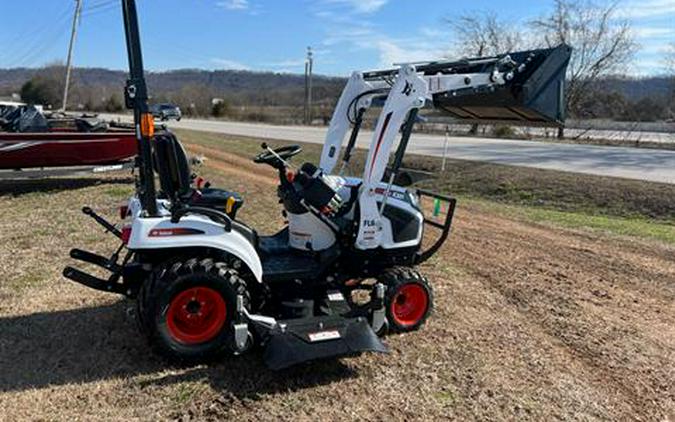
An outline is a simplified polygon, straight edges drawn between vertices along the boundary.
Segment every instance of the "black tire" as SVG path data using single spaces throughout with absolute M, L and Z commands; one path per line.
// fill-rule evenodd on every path
M 383 272 L 377 280 L 386 286 L 385 301 L 386 315 L 390 332 L 400 333 L 418 330 L 426 321 L 433 311 L 433 290 L 427 279 L 415 269 L 407 267 L 393 267 Z M 411 310 L 406 314 L 406 299 Z
M 250 303 L 250 297 L 245 282 L 236 271 L 223 262 L 216 262 L 209 258 L 203 259 L 193 258 L 191 259 L 169 262 L 155 270 L 141 288 L 137 301 L 137 318 L 141 331 L 147 339 L 154 351 L 175 363 L 188 364 L 207 362 L 232 352 L 233 343 L 233 324 L 236 314 L 237 295 L 243 296 L 245 307 Z M 179 311 L 182 317 L 199 315 L 205 302 L 198 303 L 193 298 L 186 306 L 180 306 L 180 300 L 184 300 L 194 292 L 205 296 L 211 302 L 217 303 L 207 312 L 206 324 L 201 341 L 197 335 L 185 340 L 186 333 L 175 327 L 183 322 L 177 320 L 177 308 L 186 310 L 188 305 L 197 308 L 187 311 Z M 191 330 L 195 328 L 183 325 Z

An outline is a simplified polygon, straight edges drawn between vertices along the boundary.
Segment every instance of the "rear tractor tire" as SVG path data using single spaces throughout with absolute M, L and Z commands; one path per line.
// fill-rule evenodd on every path
M 377 279 L 386 286 L 385 300 L 386 314 L 390 332 L 397 333 L 411 332 L 420 328 L 431 314 L 433 310 L 433 290 L 427 279 L 416 270 L 408 267 L 394 267 L 387 270 Z
M 236 271 L 226 264 L 209 258 L 203 259 L 194 258 L 170 263 L 157 268 L 141 288 L 137 301 L 137 317 L 141 330 L 155 351 L 175 363 L 188 364 L 207 362 L 232 352 L 234 343 L 234 333 L 233 326 L 236 315 L 237 295 L 244 297 L 244 306 L 248 306 L 250 299 L 245 282 Z

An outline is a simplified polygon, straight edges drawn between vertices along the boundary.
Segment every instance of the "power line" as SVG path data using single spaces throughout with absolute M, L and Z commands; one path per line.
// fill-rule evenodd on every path
M 36 52 L 45 50 L 45 46 L 51 43 L 53 47 L 54 39 L 58 37 L 58 32 L 64 31 L 63 25 L 68 22 L 71 11 L 66 7 L 56 18 L 52 18 L 47 22 L 37 25 L 25 25 L 26 31 L 17 34 L 15 38 L 6 43 L 6 47 L 1 50 L 6 53 L 5 58 L 8 66 L 12 64 L 21 65 L 34 56 Z M 14 52 L 8 52 L 9 45 L 18 47 Z M 33 30 L 36 26 L 39 29 Z
M 94 10 L 94 9 L 103 7 L 111 5 L 119 5 L 119 0 L 103 0 L 101 1 L 92 3 L 92 4 L 83 8 L 83 10 Z
M 119 0 L 107 0 L 105 1 L 99 2 L 83 8 L 82 16 L 90 16 L 100 14 L 105 14 L 108 12 L 119 9 Z
M 55 28 L 50 32 L 45 34 L 46 36 L 41 39 L 37 39 L 33 46 L 26 52 L 24 54 L 17 62 L 19 67 L 34 64 L 36 59 L 37 59 L 52 49 L 61 42 L 62 38 L 67 33 L 68 22 L 66 21 L 61 23 L 61 26 Z

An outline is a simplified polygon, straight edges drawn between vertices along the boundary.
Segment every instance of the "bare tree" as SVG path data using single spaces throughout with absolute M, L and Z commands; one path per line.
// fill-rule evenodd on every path
M 670 80 L 670 91 L 667 99 L 668 103 L 669 117 L 671 118 L 675 118 L 675 42 L 671 42 L 668 47 L 665 58 L 665 68 Z
M 522 46 L 524 37 L 522 32 L 517 29 L 519 26 L 507 21 L 500 20 L 494 12 L 470 12 L 455 18 L 445 18 L 447 22 L 453 30 L 455 50 L 460 55 L 472 57 L 481 57 L 497 55 L 514 50 Z
M 205 116 L 210 115 L 211 111 L 213 94 L 206 85 L 192 83 L 183 86 L 178 91 L 166 94 L 166 101 L 177 104 L 184 110 L 187 115 L 196 116 Z
M 675 76 L 675 42 L 671 42 L 668 47 L 666 54 L 665 60 L 666 70 L 670 76 Z
M 546 45 L 550 47 L 563 43 L 570 45 L 575 49 L 568 68 L 566 96 L 568 111 L 576 114 L 586 95 L 591 95 L 594 83 L 602 76 L 621 71 L 631 60 L 637 46 L 633 39 L 629 22 L 618 18 L 617 11 L 617 3 L 597 4 L 587 0 L 555 0 L 553 11 L 550 15 L 531 21 L 531 27 L 539 37 L 543 37 Z M 561 137 L 565 134 L 561 127 L 557 136 Z

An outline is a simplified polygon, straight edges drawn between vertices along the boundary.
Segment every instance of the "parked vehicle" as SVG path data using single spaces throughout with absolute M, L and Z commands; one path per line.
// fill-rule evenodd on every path
M 150 106 L 150 110 L 154 118 L 164 121 L 173 120 L 180 121 L 182 117 L 182 113 L 179 107 L 172 104 L 158 104 Z

